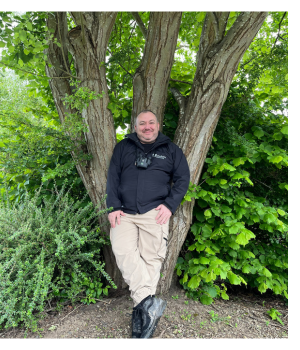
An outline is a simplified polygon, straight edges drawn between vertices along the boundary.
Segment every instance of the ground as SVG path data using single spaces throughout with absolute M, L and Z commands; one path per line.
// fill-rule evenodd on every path
M 271 295 L 254 293 L 241 289 L 228 290 L 230 299 L 226 301 L 221 299 L 216 300 L 212 305 L 205 305 L 187 298 L 182 288 L 177 285 L 173 285 L 168 293 L 159 297 L 167 301 L 167 306 L 154 334 L 154 338 L 238 338 L 288 338 L 288 307 L 281 298 Z M 26 335 L 25 330 L 21 328 L 9 329 L 0 331 L 0 338 L 109 338 L 131 338 L 131 323 L 132 301 L 128 290 L 121 295 L 109 297 L 90 305 L 78 304 L 73 306 L 67 305 L 59 312 L 53 310 L 48 312 L 45 318 L 39 322 L 39 331 L 34 333 L 30 332 Z M 280 318 L 284 323 L 283 327 L 278 321 L 273 321 L 266 312 L 272 308 L 277 309 L 281 314 Z

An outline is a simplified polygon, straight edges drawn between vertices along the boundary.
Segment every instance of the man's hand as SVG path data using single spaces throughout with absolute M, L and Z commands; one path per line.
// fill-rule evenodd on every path
M 157 223 L 158 224 L 163 224 L 167 223 L 167 222 L 172 215 L 172 213 L 167 207 L 162 204 L 155 208 L 155 210 L 159 210 L 159 212 L 155 219 Z
M 117 220 L 117 224 L 120 225 L 120 216 L 126 216 L 126 215 L 123 211 L 119 210 L 117 211 L 115 211 L 108 214 L 108 218 L 112 228 L 115 228 L 116 224 L 116 220 Z

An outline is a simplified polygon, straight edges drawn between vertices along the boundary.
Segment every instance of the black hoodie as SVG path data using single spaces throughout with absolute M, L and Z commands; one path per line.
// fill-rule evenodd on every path
M 107 187 L 106 191 L 107 195 L 106 202 L 108 208 L 113 207 L 113 211 L 120 210 L 130 214 L 143 214 L 153 209 L 162 204 L 169 208 L 173 215 L 187 191 L 190 179 L 190 173 L 186 159 L 181 149 L 176 145 L 166 136 L 159 132 L 157 139 L 146 155 L 151 152 L 152 157 L 151 163 L 146 169 L 136 167 L 135 163 L 138 146 L 140 152 L 144 152 L 143 147 L 138 138 L 136 133 L 126 135 L 124 140 L 120 141 L 115 147 L 108 172 Z

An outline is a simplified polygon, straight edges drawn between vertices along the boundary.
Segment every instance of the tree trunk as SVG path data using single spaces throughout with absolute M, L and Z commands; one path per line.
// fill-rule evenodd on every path
M 202 31 L 197 60 L 197 68 L 190 96 L 187 100 L 182 97 L 179 92 L 173 89 L 174 96 L 180 107 L 179 123 L 176 131 L 174 141 L 183 151 L 186 156 L 190 169 L 192 184 L 198 184 L 201 173 L 207 153 L 211 144 L 213 134 L 219 119 L 220 113 L 227 96 L 230 85 L 240 60 L 249 46 L 267 16 L 266 12 L 251 12 L 241 13 L 226 35 L 224 35 L 229 12 L 207 13 Z M 171 284 L 173 273 L 180 250 L 188 232 L 192 219 L 193 201 L 180 206 L 171 220 L 170 225 L 170 241 L 165 261 L 161 272 L 163 276 L 160 281 L 157 292 L 167 292 Z
M 181 19 L 182 12 L 152 12 L 150 16 L 143 58 L 141 64 L 137 69 L 133 79 L 133 107 L 131 119 L 131 130 L 134 131 L 134 122 L 137 115 L 140 111 L 147 109 L 151 109 L 157 116 L 161 131 L 162 131 L 163 117 L 167 96 L 167 92 L 171 69 L 173 64 L 174 57 Z
M 80 136 L 86 144 L 74 148 L 73 157 L 80 151 L 92 155 L 92 159 L 76 165 L 77 170 L 94 205 L 99 204 L 106 192 L 107 173 L 110 161 L 116 141 L 116 137 L 112 113 L 107 107 L 109 100 L 105 68 L 104 64 L 108 42 L 117 14 L 116 12 L 75 12 L 70 14 L 77 26 L 67 32 L 67 16 L 65 12 L 59 12 L 49 16 L 47 23 L 48 28 L 54 29 L 54 36 L 61 45 L 59 48 L 55 43 L 50 43 L 47 53 L 51 67 L 47 65 L 46 70 L 48 77 L 59 76 L 63 79 L 50 79 L 50 85 L 54 98 L 61 122 L 64 123 L 68 113 L 79 113 L 75 110 L 68 110 L 62 102 L 65 95 L 71 95 L 71 89 L 69 81 L 70 75 L 70 65 L 68 59 L 68 51 L 73 56 L 77 79 L 81 81 L 79 87 L 87 87 L 97 93 L 103 94 L 102 98 L 91 101 L 87 109 L 82 110 L 81 118 L 89 130 Z M 105 266 L 108 273 L 119 287 L 125 286 L 110 246 L 104 246 L 104 252 Z M 107 223 L 107 215 L 100 217 L 100 223 Z M 108 225 L 105 231 L 109 231 Z

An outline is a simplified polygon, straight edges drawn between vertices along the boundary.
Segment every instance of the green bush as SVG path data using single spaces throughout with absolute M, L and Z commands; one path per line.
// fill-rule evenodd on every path
M 51 197 L 47 199 L 44 197 L 41 204 L 37 203 L 40 197 L 41 186 L 33 198 L 27 193 L 19 204 L 6 201 L 0 202 L 0 327 L 15 327 L 22 323 L 28 328 L 36 329 L 37 321 L 42 315 L 46 301 L 55 298 L 60 302 L 67 300 L 73 301 L 79 298 L 81 292 L 87 297 L 81 301 L 88 302 L 93 301 L 93 297 L 99 297 L 101 293 L 107 294 L 107 287 L 102 289 L 101 277 L 105 278 L 112 287 L 117 288 L 103 269 L 104 263 L 100 263 L 100 248 L 107 243 L 97 224 L 98 217 L 107 211 L 92 207 L 92 203 L 83 206 L 84 197 L 81 201 L 74 202 L 64 187 L 58 192 L 56 186 Z M 94 285 L 97 285 L 97 290 L 93 289 Z
M 177 274 L 181 277 L 180 282 L 190 297 L 200 300 L 203 304 L 211 304 L 215 297 L 229 298 L 223 281 L 236 285 L 244 284 L 256 288 L 263 294 L 268 288 L 278 295 L 288 298 L 287 290 L 288 278 L 287 192 L 287 117 L 278 113 L 266 112 L 258 105 L 251 102 L 223 114 L 216 130 L 199 185 L 191 185 L 184 199 L 190 201 L 195 197 L 194 219 L 191 231 L 186 240 L 176 266 Z

